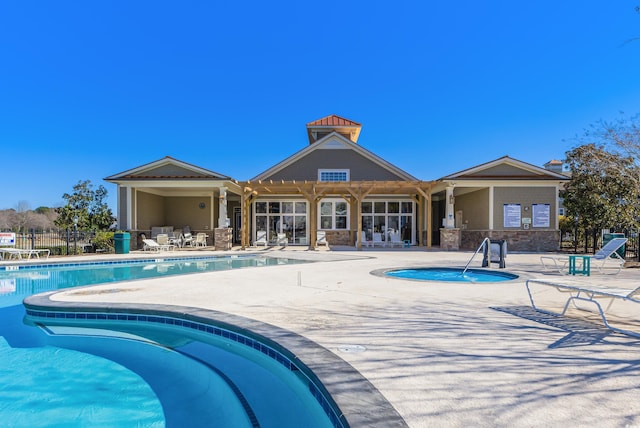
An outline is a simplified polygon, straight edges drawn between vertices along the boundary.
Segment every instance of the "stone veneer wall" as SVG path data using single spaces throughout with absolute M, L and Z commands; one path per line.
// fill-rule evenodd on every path
M 484 238 L 488 237 L 491 239 L 507 241 L 507 251 L 553 252 L 559 250 L 560 235 L 560 231 L 547 230 L 543 231 L 521 230 L 512 231 L 502 230 L 477 230 L 471 231 L 467 230 L 463 230 L 461 244 L 460 248 L 466 250 L 476 250 Z
M 460 234 L 461 230 L 458 228 L 449 228 L 451 229 L 444 228 L 440 228 L 440 249 L 446 251 L 459 250 L 461 247 L 461 238 Z
M 333 245 L 342 246 L 353 246 L 354 244 L 351 239 L 350 235 L 351 235 L 349 230 L 326 230 L 326 238 L 329 246 Z
M 221 251 L 230 250 L 232 247 L 232 228 L 216 228 L 214 231 L 214 244 L 215 250 Z

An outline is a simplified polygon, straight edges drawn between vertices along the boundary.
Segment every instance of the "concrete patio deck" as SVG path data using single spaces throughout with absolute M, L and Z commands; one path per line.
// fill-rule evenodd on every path
M 470 258 L 471 252 L 426 251 L 422 249 L 373 250 L 355 251 L 351 248 L 309 251 L 288 247 L 255 250 L 260 253 L 280 256 L 310 258 L 314 263 L 224 271 L 95 286 L 128 292 L 86 294 L 68 290 L 51 294 L 50 299 L 65 305 L 89 304 L 168 305 L 203 309 L 261 322 L 290 331 L 321 345 L 354 368 L 372 384 L 410 427 L 592 427 L 613 427 L 640 426 L 640 403 L 637 396 L 640 385 L 640 339 L 610 332 L 599 323 L 571 317 L 554 318 L 532 310 L 524 283 L 529 278 L 562 279 L 561 275 L 543 271 L 537 254 L 508 254 L 506 270 L 520 275 L 520 279 L 499 283 L 459 283 L 421 282 L 371 275 L 376 269 L 426 266 L 463 267 Z M 626 269 L 614 276 L 575 277 L 578 282 L 611 285 L 639 285 L 640 270 Z M 138 257 L 150 255 L 137 252 L 113 257 Z M 382 418 L 371 426 L 387 426 Z M 471 267 L 481 266 L 478 255 Z M 378 410 L 369 407 L 370 417 Z

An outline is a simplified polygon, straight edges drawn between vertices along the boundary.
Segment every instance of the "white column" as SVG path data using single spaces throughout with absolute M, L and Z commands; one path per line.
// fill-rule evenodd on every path
M 454 187 L 449 185 L 446 189 L 446 209 L 445 228 L 449 229 L 455 227 L 454 206 L 455 202 L 455 198 L 453 193 Z
M 228 216 L 227 209 L 227 191 L 226 187 L 219 187 L 219 209 L 218 228 L 227 228 L 227 220 Z

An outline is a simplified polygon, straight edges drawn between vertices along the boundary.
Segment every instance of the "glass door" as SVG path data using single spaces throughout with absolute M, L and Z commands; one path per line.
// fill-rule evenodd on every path
M 267 239 L 270 244 L 275 244 L 277 241 L 278 234 L 285 234 L 288 244 L 298 244 L 302 245 L 307 243 L 307 202 L 285 201 L 256 201 L 254 205 L 255 219 L 255 234 L 259 231 L 267 231 Z
M 390 235 L 399 233 L 402 240 L 407 240 L 412 243 L 416 241 L 413 235 L 413 220 L 414 222 L 413 207 L 414 203 L 411 201 L 364 201 L 361 206 L 362 212 L 362 229 L 365 235 L 367 241 L 384 245 L 390 239 Z

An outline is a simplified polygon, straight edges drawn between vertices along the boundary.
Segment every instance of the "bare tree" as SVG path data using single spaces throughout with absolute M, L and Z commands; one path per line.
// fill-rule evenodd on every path
M 28 201 L 21 201 L 17 204 L 13 220 L 13 225 L 17 232 L 23 232 L 27 230 L 31 213 Z
M 7 210 L 1 210 L 0 213 L 0 231 L 11 231 L 13 226 L 12 219 L 14 215 L 14 210 L 10 209 L 5 209 Z
M 631 180 L 635 189 L 636 195 L 640 195 L 640 113 L 630 117 L 623 114 L 619 119 L 611 122 L 601 121 L 591 126 L 579 140 L 583 145 L 594 144 L 602 147 L 606 150 L 599 153 L 605 155 L 600 157 L 602 167 L 616 172 L 626 179 Z M 607 156 L 608 152 L 616 156 Z

